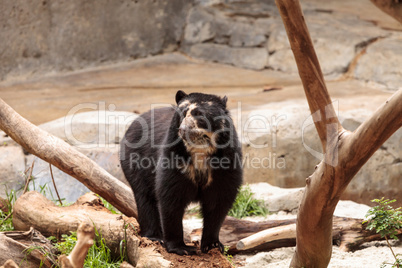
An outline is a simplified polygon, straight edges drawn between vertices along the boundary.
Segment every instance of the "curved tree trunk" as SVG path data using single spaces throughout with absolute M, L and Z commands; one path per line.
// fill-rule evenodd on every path
M 137 217 L 137 208 L 131 188 L 112 176 L 93 161 L 62 140 L 52 135 L 32 124 L 17 113 L 0 98 L 0 129 L 7 133 L 12 139 L 18 143 L 28 151 L 56 167 L 75 178 L 86 186 L 92 191 L 100 195 L 113 205 L 124 214 L 129 217 Z
M 402 90 L 398 91 L 353 133 L 345 130 L 340 124 L 329 96 L 321 70 L 303 15 L 300 5 L 299 0 L 276 0 L 295 58 L 313 119 L 323 147 L 324 157 L 320 164 L 316 166 L 315 172 L 306 179 L 306 186 L 298 214 L 296 233 L 296 249 L 290 267 L 328 267 L 332 252 L 332 225 L 333 213 L 341 195 L 353 177 L 378 148 L 402 125 Z

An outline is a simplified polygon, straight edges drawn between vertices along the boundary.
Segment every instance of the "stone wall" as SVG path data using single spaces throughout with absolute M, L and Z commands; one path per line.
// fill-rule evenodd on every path
M 178 50 L 191 57 L 254 70 L 270 69 L 293 74 L 298 72 L 279 13 L 273 0 L 162 0 L 158 1 L 124 0 L 119 1 L 95 0 L 48 1 L 44 0 L 23 1 L 19 0 L 12 1 L 0 0 L 0 80 L 8 76 L 23 75 L 37 72 L 42 73 L 53 71 L 73 70 L 90 66 L 96 66 L 104 62 L 123 61 Z M 374 82 L 388 89 L 397 90 L 402 84 L 402 33 L 399 31 L 381 28 L 371 21 L 366 21 L 355 15 L 322 6 L 307 1 L 302 3 L 305 16 L 324 75 L 335 78 L 344 75 L 368 82 Z
M 160 0 L 156 1 L 130 0 L 113 1 L 105 0 L 78 0 L 58 1 L 36 0 L 28 1 L 18 0 L 12 1 L 0 0 L 0 80 L 7 76 L 24 75 L 28 73 L 70 70 L 99 65 L 103 62 L 118 61 L 158 54 L 176 49 L 181 38 L 186 17 L 189 9 L 192 5 L 192 1 L 182 0 Z

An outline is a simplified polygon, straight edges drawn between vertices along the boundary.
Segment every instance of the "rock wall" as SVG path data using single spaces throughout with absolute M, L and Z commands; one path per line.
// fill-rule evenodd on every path
M 267 182 L 272 185 L 282 187 L 304 187 L 306 178 L 314 172 L 314 168 L 322 158 L 322 151 L 320 141 L 310 114 L 307 104 L 303 101 L 292 101 L 272 103 L 253 110 L 244 120 L 242 132 L 242 146 L 244 158 L 244 179 L 246 183 Z M 399 129 L 380 147 L 355 176 L 346 189 L 341 198 L 371 205 L 370 200 L 384 196 L 389 199 L 397 199 L 397 205 L 402 206 L 400 190 L 402 186 L 402 129 Z M 353 131 L 371 115 L 371 111 L 364 109 L 358 109 L 339 112 L 338 117 L 343 127 L 348 130 Z
M 274 1 L 254 0 L 209 0 L 207 4 L 194 6 L 190 11 L 187 20 L 181 47 L 181 51 L 193 57 L 255 70 L 271 69 L 289 73 L 297 73 L 297 68 L 282 21 Z M 324 75 L 334 77 L 346 74 L 360 80 L 374 82 L 392 90 L 396 90 L 402 86 L 402 70 L 397 66 L 402 66 L 402 36 L 401 32 L 379 28 L 374 22 L 365 21 L 352 14 L 331 9 L 318 8 L 318 3 L 302 2 L 306 20 Z
M 80 0 L 58 1 L 38 0 L 26 1 L 18 0 L 12 1 L 0 0 L 0 64 L 0 80 L 4 79 L 6 75 L 23 75 L 28 73 L 71 70 L 93 65 L 98 65 L 103 62 L 126 60 L 176 50 L 182 35 L 185 19 L 189 9 L 192 5 L 192 1 L 182 0 L 162 0 L 154 1 L 132 0 L 111 1 L 107 0 L 92 0 L 84 1 Z
M 189 56 L 207 61 L 233 65 L 238 67 L 256 70 L 271 69 L 289 73 L 297 73 L 297 69 L 279 13 L 273 0 L 170 0 L 151 1 L 129 0 L 114 1 L 102 0 L 88 0 L 54 1 L 40 0 L 24 1 L 20 0 L 12 1 L 0 0 L 0 80 L 6 77 L 31 73 L 70 70 L 99 65 L 104 62 L 123 61 L 178 50 Z M 397 90 L 402 84 L 402 35 L 400 31 L 384 29 L 369 21 L 362 20 L 358 16 L 339 10 L 330 8 L 326 3 L 319 6 L 311 1 L 302 2 L 306 19 L 324 75 L 334 77 L 338 77 L 345 74 L 363 81 L 374 82 L 388 89 Z

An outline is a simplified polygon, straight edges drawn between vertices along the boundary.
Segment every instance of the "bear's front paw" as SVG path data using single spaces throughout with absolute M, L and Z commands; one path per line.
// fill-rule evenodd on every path
M 214 248 L 219 248 L 220 252 L 223 253 L 224 251 L 224 247 L 222 243 L 218 240 L 219 241 L 209 242 L 205 242 L 201 243 L 201 250 L 203 253 L 207 253 L 210 250 Z

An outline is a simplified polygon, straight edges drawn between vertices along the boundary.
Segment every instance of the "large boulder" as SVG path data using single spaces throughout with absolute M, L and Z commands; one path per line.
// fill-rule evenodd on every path
M 86 149 L 76 148 L 90 159 L 94 161 L 112 175 L 126 184 L 128 184 L 121 169 L 118 153 L 119 149 L 116 145 L 115 147 L 95 148 Z M 31 190 L 35 190 L 43 193 L 49 200 L 57 200 L 57 197 L 52 180 L 49 164 L 34 155 L 30 155 L 26 158 L 27 168 L 34 162 L 33 177 L 34 177 L 29 186 Z M 74 202 L 82 195 L 90 191 L 88 188 L 76 179 L 65 173 L 52 165 L 52 171 L 57 190 L 60 196 L 65 202 L 70 203 Z
M 186 16 L 194 1 L 180 0 L 141 1 L 124 0 L 120 1 L 92 0 L 83 2 L 79 0 L 63 1 L 50 1 L 35 0 L 31 1 L 4 1 L 0 7 L 0 22 L 2 26 L 0 30 L 0 50 L 5 52 L 1 54 L 0 67 L 0 79 L 11 72 L 15 74 L 23 74 L 34 72 L 70 70 L 100 64 L 106 61 L 126 60 L 151 55 L 159 54 L 176 49 L 182 35 Z
M 317 56 L 324 75 L 333 75 L 345 73 L 358 52 L 367 45 L 370 41 L 387 34 L 383 30 L 379 29 L 369 22 L 363 21 L 353 15 L 333 12 L 329 13 L 311 9 L 305 9 L 306 22 L 307 22 Z M 297 73 L 297 68 L 293 54 L 291 50 L 286 32 L 281 21 L 277 21 L 271 26 L 272 31 L 269 37 L 267 46 L 270 55 L 268 62 L 268 66 L 276 70 L 293 73 Z M 348 26 L 353 24 L 353 28 Z
M 402 33 L 393 37 L 378 40 L 369 46 L 364 54 L 362 55 L 357 64 L 354 74 L 356 78 L 366 81 L 373 81 L 385 86 L 390 89 L 395 91 L 402 88 Z
M 69 143 L 103 168 L 116 178 L 127 184 L 127 182 L 121 169 L 119 159 L 120 141 L 132 121 L 136 119 L 138 115 L 130 112 L 112 111 L 101 110 L 67 115 L 68 116 L 40 125 L 40 127 L 50 133 L 64 140 Z M 26 165 L 29 166 L 35 161 L 33 173 L 34 179 L 30 184 L 30 189 L 41 191 L 50 199 L 56 199 L 56 196 L 48 163 L 30 154 L 26 159 Z M 68 202 L 74 202 L 80 196 L 89 191 L 89 189 L 74 178 L 61 171 L 57 167 L 52 167 L 55 183 L 61 198 Z
M 244 128 L 237 131 L 242 135 L 244 177 L 246 183 L 267 182 L 275 186 L 286 188 L 305 186 L 305 178 L 313 173 L 315 165 L 319 163 L 322 156 L 321 145 L 307 106 L 303 101 L 287 101 L 286 102 L 272 103 L 254 110 L 247 117 L 242 120 Z M 342 196 L 343 199 L 349 199 L 361 203 L 370 204 L 370 200 L 384 196 L 391 199 L 400 199 L 400 191 L 402 184 L 402 167 L 400 159 L 402 159 L 402 130 L 398 130 L 374 154 L 354 177 Z M 365 109 L 352 110 L 340 112 L 339 117 L 341 124 L 347 129 L 351 131 L 355 130 L 373 112 Z M 402 205 L 402 199 L 397 203 Z
M 25 169 L 25 163 L 24 154 L 22 148 L 18 146 L 9 145 L 6 143 L 0 144 L 0 197 L 5 198 L 7 197 L 7 194 L 10 194 L 12 190 L 17 190 L 23 189 L 25 181 L 25 177 L 24 173 Z
M 244 180 L 249 183 L 262 182 L 267 182 L 275 186 L 287 188 L 304 186 L 306 177 L 312 173 L 315 165 L 319 163 L 320 160 L 314 157 L 306 148 L 307 147 L 319 151 L 318 136 L 314 127 L 308 120 L 310 115 L 310 111 L 304 101 L 297 100 L 274 103 L 257 108 L 241 119 L 243 128 L 237 128 L 242 142 L 244 173 Z M 303 138 L 306 140 L 303 144 Z
M 73 109 L 71 113 L 64 117 L 42 124 L 39 127 L 53 135 L 58 137 L 69 143 L 71 145 L 82 148 L 93 148 L 114 147 L 118 145 L 128 127 L 138 116 L 137 114 L 121 111 L 113 111 L 101 110 L 79 113 L 75 113 Z M 89 107 L 78 107 L 80 109 L 87 108 Z

